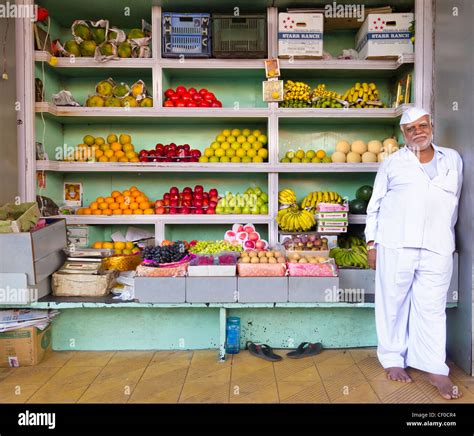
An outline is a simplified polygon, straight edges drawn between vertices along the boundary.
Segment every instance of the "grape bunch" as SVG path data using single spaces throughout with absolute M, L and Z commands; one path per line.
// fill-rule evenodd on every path
M 239 245 L 234 245 L 227 241 L 222 240 L 220 241 L 199 241 L 193 246 L 189 249 L 190 252 L 196 254 L 216 254 L 225 251 L 230 251 L 241 252 L 243 248 Z
M 147 247 L 142 251 L 142 255 L 143 259 L 152 261 L 158 263 L 170 263 L 177 262 L 183 259 L 188 253 L 185 246 L 184 242 L 178 241 L 173 244 L 166 246 Z

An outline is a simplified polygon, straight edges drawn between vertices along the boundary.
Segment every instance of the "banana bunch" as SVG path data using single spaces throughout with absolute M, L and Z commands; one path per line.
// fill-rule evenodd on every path
M 362 83 L 357 82 L 354 86 L 347 91 L 342 98 L 350 103 L 354 104 L 354 107 L 359 108 L 366 108 L 383 107 L 387 107 L 380 102 L 379 92 L 376 85 L 373 83 Z
M 316 210 L 319 203 L 325 203 L 342 204 L 343 200 L 341 196 L 337 193 L 332 191 L 326 191 L 324 192 L 318 191 L 314 192 L 310 192 L 304 199 L 300 207 L 314 213 Z
M 342 96 L 334 91 L 330 91 L 326 90 L 326 85 L 324 84 L 318 84 L 316 88 L 313 89 L 313 97 L 319 97 L 337 99 L 342 99 Z
M 311 87 L 303 82 L 294 82 L 289 80 L 284 83 L 284 101 L 291 100 L 300 100 L 306 102 L 310 102 L 310 97 Z
M 365 240 L 357 236 L 351 235 L 349 236 L 340 236 L 338 239 L 338 246 L 341 248 L 346 248 L 346 249 L 358 247 L 359 246 L 366 247 L 366 243 Z
M 354 267 L 368 269 L 369 267 L 367 257 L 367 250 L 365 245 L 363 246 L 355 246 L 352 248 L 343 248 L 337 247 L 330 250 L 329 257 L 334 258 L 336 264 L 340 267 Z
M 296 200 L 296 195 L 294 191 L 290 189 L 283 189 L 283 190 L 279 192 L 278 200 L 280 204 L 285 205 L 291 205 L 296 204 L 297 198 Z
M 308 231 L 315 226 L 316 222 L 314 216 L 308 211 L 299 209 L 298 206 L 291 206 L 287 208 L 280 209 L 277 215 L 276 220 L 278 224 L 280 229 L 285 231 L 296 232 Z

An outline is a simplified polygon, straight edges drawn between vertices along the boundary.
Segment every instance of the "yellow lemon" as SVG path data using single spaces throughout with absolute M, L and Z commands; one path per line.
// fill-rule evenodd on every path
M 107 141 L 110 145 L 111 144 L 118 141 L 118 139 L 116 135 L 114 134 L 109 134 L 107 137 Z
M 130 144 L 132 139 L 130 135 L 126 134 L 120 134 L 119 139 L 120 144 L 124 145 L 126 144 Z
M 123 250 L 125 247 L 125 243 L 120 241 L 116 242 L 114 242 L 114 249 L 119 250 Z

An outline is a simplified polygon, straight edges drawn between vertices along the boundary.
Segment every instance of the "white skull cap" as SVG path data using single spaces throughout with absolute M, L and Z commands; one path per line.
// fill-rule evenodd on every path
M 409 107 L 403 114 L 400 121 L 400 125 L 408 124 L 413 122 L 426 115 L 431 116 L 428 112 L 421 108 L 417 107 Z

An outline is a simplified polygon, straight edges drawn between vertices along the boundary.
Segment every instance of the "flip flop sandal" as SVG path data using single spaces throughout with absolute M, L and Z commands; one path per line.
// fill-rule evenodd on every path
M 261 358 L 268 361 L 274 362 L 282 360 L 282 357 L 274 353 L 272 348 L 265 344 L 259 345 L 247 340 L 246 347 L 251 355 Z
M 303 342 L 298 346 L 296 350 L 291 352 L 287 353 L 286 357 L 293 359 L 298 359 L 306 357 L 313 356 L 319 354 L 322 350 L 322 344 L 318 342 L 319 343 L 313 343 Z

